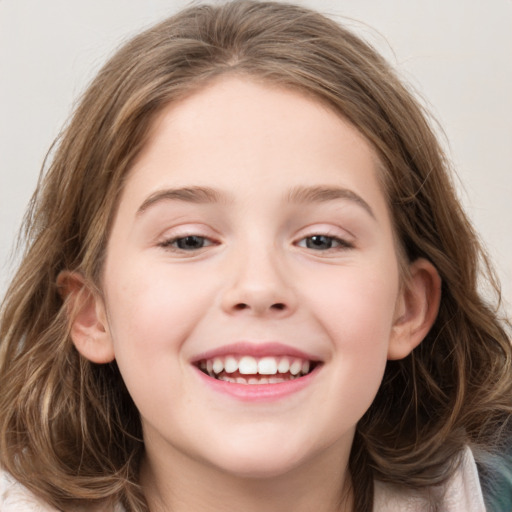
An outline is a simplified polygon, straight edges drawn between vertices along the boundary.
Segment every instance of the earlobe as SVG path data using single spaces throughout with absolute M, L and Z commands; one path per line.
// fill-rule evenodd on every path
M 409 268 L 409 277 L 404 285 L 396 307 L 394 324 L 388 350 L 388 359 L 395 360 L 405 358 L 423 340 L 434 323 L 438 313 L 441 296 L 441 280 L 435 267 L 427 259 L 421 258 L 412 263 Z
M 112 341 L 109 333 L 104 301 L 86 281 L 84 277 L 78 272 L 61 272 L 58 277 L 57 284 L 59 292 L 64 301 L 69 324 L 70 336 L 77 350 L 86 358 L 95 363 L 102 364 L 111 362 L 115 356 Z

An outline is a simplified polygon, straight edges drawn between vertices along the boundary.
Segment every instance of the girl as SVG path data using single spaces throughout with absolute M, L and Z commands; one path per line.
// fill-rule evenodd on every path
M 475 458 L 491 511 L 498 451 L 507 446 L 512 401 L 511 346 L 506 324 L 476 290 L 480 271 L 498 288 L 481 247 L 455 196 L 444 156 L 421 110 L 384 61 L 360 39 L 318 14 L 293 5 L 238 0 L 224 5 L 191 7 L 129 41 L 106 65 L 89 88 L 59 142 L 49 168 L 35 194 L 27 220 L 28 249 L 5 298 L 1 316 L 0 411 L 1 510 L 93 510 L 160 511 L 245 510 L 394 511 L 407 510 L 484 511 Z

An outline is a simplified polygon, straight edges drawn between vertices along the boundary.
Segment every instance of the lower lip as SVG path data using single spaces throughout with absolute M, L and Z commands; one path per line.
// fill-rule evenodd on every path
M 219 380 L 209 376 L 197 368 L 196 369 L 199 376 L 207 386 L 217 392 L 225 394 L 242 401 L 249 402 L 268 402 L 278 400 L 299 392 L 311 383 L 319 369 L 319 366 L 310 373 L 302 377 L 283 382 L 271 384 L 240 384 Z

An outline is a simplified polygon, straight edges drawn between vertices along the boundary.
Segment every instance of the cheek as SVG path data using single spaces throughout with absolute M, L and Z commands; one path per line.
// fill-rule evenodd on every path
M 392 332 L 395 308 L 398 292 L 398 271 L 389 266 L 388 272 L 371 270 L 371 268 L 359 269 L 342 269 L 325 284 L 324 293 L 309 294 L 311 309 L 317 320 L 331 341 L 333 350 L 333 362 L 336 366 L 336 375 L 332 382 L 331 392 L 336 396 L 340 395 L 345 406 L 339 409 L 358 411 L 357 416 L 362 416 L 373 400 L 381 382 L 387 361 L 388 347 Z M 350 388 L 350 393 L 345 392 Z
M 154 355 L 180 346 L 194 327 L 204 310 L 205 304 L 212 303 L 207 290 L 208 286 L 203 286 L 195 280 L 191 280 L 187 272 L 180 272 L 173 268 L 162 265 L 146 265 L 146 269 L 131 264 L 129 272 L 120 267 L 109 274 L 106 287 L 110 328 L 116 351 L 121 358 L 121 353 L 131 352 L 131 355 L 146 359 Z
M 362 269 L 346 268 L 330 274 L 329 279 L 324 281 L 324 286 L 320 288 L 318 279 L 316 283 L 316 292 L 308 294 L 305 300 L 309 301 L 315 313 L 329 330 L 333 340 L 337 340 L 343 345 L 353 345 L 354 350 L 366 348 L 380 344 L 387 344 L 392 328 L 396 302 L 398 294 L 398 273 L 391 270 L 387 273 L 383 270 L 379 272 L 369 269 Z
M 361 418 L 373 401 L 380 386 L 387 362 L 388 346 L 391 337 L 397 289 L 386 281 L 383 286 L 381 277 L 369 276 L 367 272 L 364 279 L 346 276 L 339 282 L 334 283 L 331 291 L 323 302 L 319 303 L 316 312 L 332 343 L 334 353 L 332 361 L 336 366 L 335 370 L 336 374 L 331 383 L 331 395 L 338 397 L 340 406 L 336 414 L 341 423 L 348 416 L 357 419 Z
M 169 402 L 177 402 L 188 394 L 182 375 L 186 362 L 182 356 L 182 347 L 194 329 L 207 304 L 212 302 L 203 286 L 192 285 L 186 273 L 173 271 L 164 265 L 141 269 L 134 265 L 124 268 L 120 265 L 107 276 L 105 288 L 108 306 L 108 322 L 117 364 L 132 398 L 143 417 L 159 417 L 168 406 Z M 154 390 L 166 390 L 162 395 Z

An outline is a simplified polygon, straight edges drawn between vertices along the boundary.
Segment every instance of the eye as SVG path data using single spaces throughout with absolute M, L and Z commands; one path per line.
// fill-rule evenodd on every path
M 214 242 L 206 237 L 195 235 L 188 235 L 186 236 L 173 238 L 165 241 L 160 244 L 162 247 L 172 249 L 184 251 L 196 251 L 205 247 L 210 246 L 214 244 Z
M 318 251 L 324 251 L 332 249 L 341 248 L 353 248 L 352 244 L 336 237 L 326 235 L 316 234 L 311 236 L 306 237 L 299 241 L 297 245 L 301 247 Z

